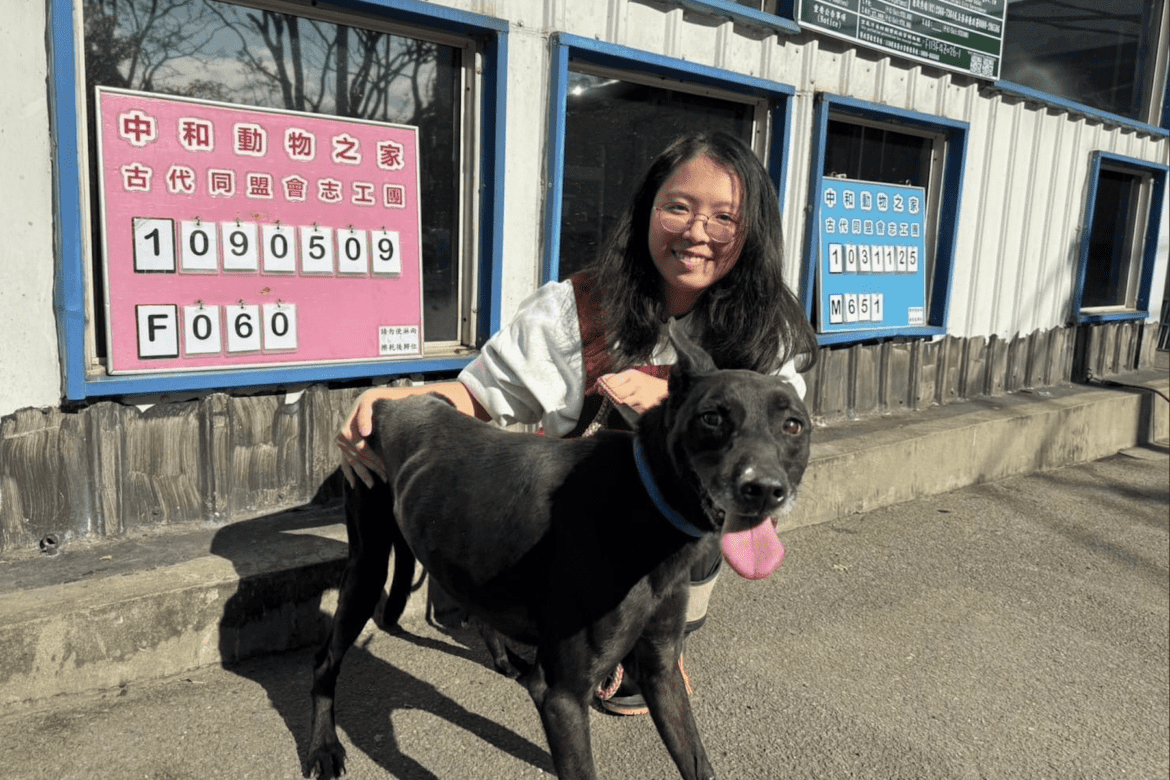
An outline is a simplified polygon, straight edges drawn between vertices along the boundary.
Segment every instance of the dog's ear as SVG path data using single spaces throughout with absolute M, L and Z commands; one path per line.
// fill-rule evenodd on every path
M 676 387 L 685 386 L 692 379 L 700 375 L 715 372 L 717 369 L 711 357 L 688 336 L 684 328 L 674 318 L 668 322 L 668 334 L 678 359 L 671 371 L 669 383 L 672 395 Z

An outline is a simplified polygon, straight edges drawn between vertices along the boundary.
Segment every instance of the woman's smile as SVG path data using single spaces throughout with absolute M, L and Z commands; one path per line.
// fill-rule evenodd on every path
M 728 273 L 737 261 L 743 240 L 742 231 L 735 232 L 725 241 L 714 241 L 708 231 L 712 218 L 733 226 L 741 213 L 742 187 L 739 178 L 704 155 L 682 164 L 657 193 L 648 236 L 649 250 L 656 267 L 663 279 L 670 313 L 677 316 L 690 310 L 704 291 Z M 680 233 L 667 230 L 660 215 L 662 210 L 689 215 L 690 221 Z

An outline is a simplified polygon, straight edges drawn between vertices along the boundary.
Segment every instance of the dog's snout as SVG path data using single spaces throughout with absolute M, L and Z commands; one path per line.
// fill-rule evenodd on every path
M 782 478 L 756 474 L 751 474 L 742 479 L 739 486 L 740 497 L 746 505 L 755 508 L 763 512 L 774 510 L 784 502 L 788 491 L 787 481 Z

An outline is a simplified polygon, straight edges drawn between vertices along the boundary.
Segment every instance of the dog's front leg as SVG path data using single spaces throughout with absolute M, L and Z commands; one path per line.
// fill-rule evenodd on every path
M 596 768 L 592 757 L 588 705 L 588 689 L 584 693 L 571 691 L 560 685 L 549 686 L 540 657 L 521 679 L 537 707 L 549 746 L 558 780 L 597 780 Z
M 684 780 L 715 780 L 715 774 L 704 749 L 678 662 L 677 642 L 655 641 L 643 638 L 635 648 L 639 673 L 639 682 L 652 718 L 663 741 Z

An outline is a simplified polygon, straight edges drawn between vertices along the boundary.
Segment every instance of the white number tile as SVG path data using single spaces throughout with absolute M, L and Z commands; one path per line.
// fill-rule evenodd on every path
M 197 355 L 220 354 L 223 350 L 219 306 L 190 305 L 183 307 L 184 338 L 183 343 L 185 355 L 193 356 Z

